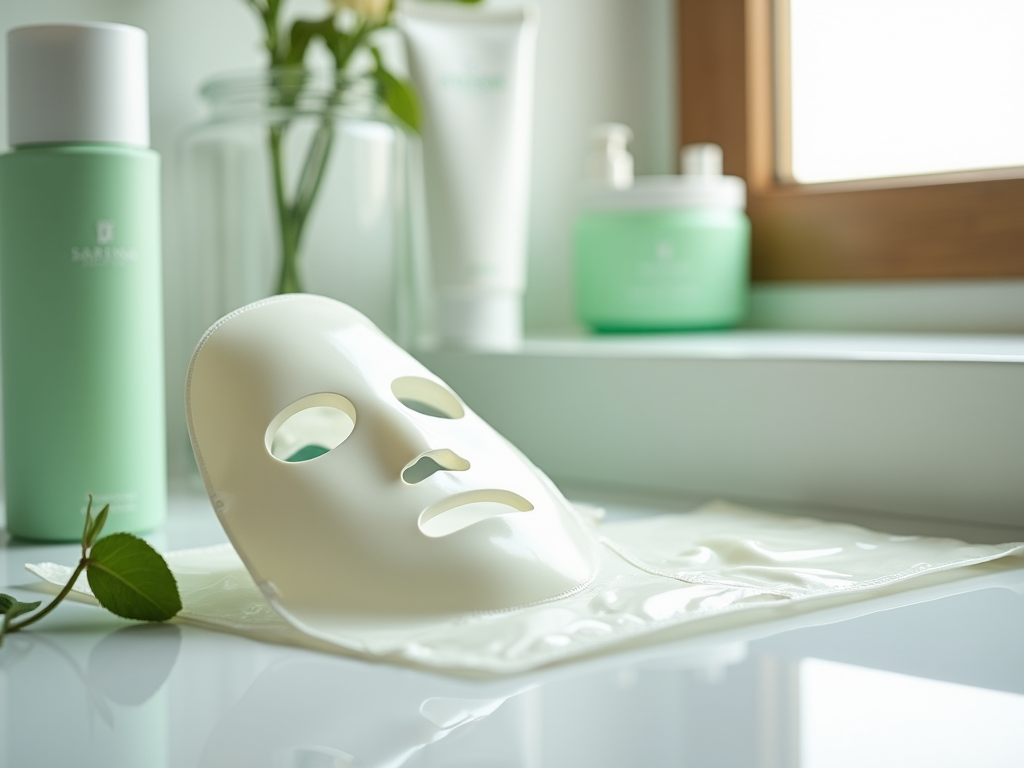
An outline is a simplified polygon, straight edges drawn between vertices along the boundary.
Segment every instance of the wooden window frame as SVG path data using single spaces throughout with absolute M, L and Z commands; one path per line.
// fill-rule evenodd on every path
M 831 281 L 1024 277 L 1024 168 L 804 185 L 780 182 L 776 161 L 779 145 L 774 112 L 777 71 L 787 63 L 776 59 L 774 40 L 776 14 L 785 14 L 787 0 L 677 0 L 678 77 L 681 139 L 686 143 L 710 141 L 723 146 L 726 173 L 743 177 L 748 185 L 748 212 L 753 224 L 752 277 L 761 281 Z

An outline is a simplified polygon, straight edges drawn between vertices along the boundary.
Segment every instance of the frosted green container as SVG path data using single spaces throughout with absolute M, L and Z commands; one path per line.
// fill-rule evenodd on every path
M 580 215 L 575 231 L 577 304 L 580 320 L 599 331 L 652 331 L 723 328 L 736 326 L 746 313 L 750 230 L 749 222 L 743 212 L 709 209 L 669 211 L 590 211 Z
M 745 186 L 741 179 L 722 175 L 713 168 L 711 173 L 639 178 L 627 188 L 592 190 L 586 197 L 574 231 L 576 307 L 580 321 L 598 331 L 666 331 L 729 328 L 741 322 L 746 314 L 749 276 L 750 222 L 744 212 Z
M 148 148 L 148 120 L 127 120 L 140 112 L 137 95 L 118 103 L 120 68 L 116 49 L 127 40 L 135 66 L 143 32 L 119 25 L 77 25 L 13 29 L 9 36 L 10 134 L 15 150 L 0 157 L 0 333 L 2 340 L 4 459 L 8 531 L 15 536 L 45 540 L 75 540 L 81 537 L 88 493 L 95 497 L 94 512 L 109 502 L 110 514 L 105 532 L 151 530 L 161 523 L 166 515 L 166 458 L 159 204 L 159 156 Z M 59 113 L 75 102 L 99 103 L 105 108 L 101 116 Z M 82 66 L 115 67 L 112 82 L 80 70 Z M 82 78 L 99 80 L 94 95 Z M 81 136 L 97 136 L 108 141 L 74 141 Z M 43 95 L 58 102 L 40 107 Z M 143 90 L 141 112 L 147 107 Z

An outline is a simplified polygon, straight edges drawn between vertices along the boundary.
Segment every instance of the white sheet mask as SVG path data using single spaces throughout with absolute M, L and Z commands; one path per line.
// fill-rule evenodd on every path
M 236 549 L 270 603 L 292 623 L 313 635 L 326 636 L 355 615 L 398 618 L 505 610 L 564 597 L 583 589 L 596 574 L 597 537 L 547 478 L 520 453 L 461 402 L 450 389 L 351 307 L 323 297 L 292 295 L 254 303 L 224 318 L 205 335 L 192 358 L 187 387 L 187 416 L 194 450 L 215 510 Z

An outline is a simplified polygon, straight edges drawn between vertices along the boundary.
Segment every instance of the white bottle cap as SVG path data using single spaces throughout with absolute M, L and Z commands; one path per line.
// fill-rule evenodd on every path
M 46 143 L 89 142 L 112 143 L 149 147 L 147 33 L 135 27 L 108 23 L 85 23 L 80 24 L 30 26 L 11 29 L 7 37 L 9 142 L 11 146 Z
M 594 126 L 592 130 L 592 144 L 589 163 L 589 182 L 595 188 L 627 189 L 632 186 L 634 178 L 634 158 L 626 147 L 633 137 L 633 131 L 626 125 L 617 123 L 607 123 Z
M 723 172 L 723 151 L 719 145 L 712 143 L 694 143 L 682 147 L 680 154 L 681 173 L 685 175 L 712 176 L 721 176 Z
M 445 346 L 484 351 L 514 351 L 521 345 L 523 336 L 522 297 L 519 293 L 494 293 L 481 295 L 467 296 L 450 294 L 441 296 L 438 305 L 441 341 Z

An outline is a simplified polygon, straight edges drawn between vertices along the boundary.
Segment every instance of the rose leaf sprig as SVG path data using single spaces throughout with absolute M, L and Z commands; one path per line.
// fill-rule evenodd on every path
M 37 613 L 42 601 L 22 602 L 6 594 L 0 594 L 0 645 L 6 634 L 17 632 L 39 621 L 55 609 L 72 590 L 80 575 L 85 572 L 92 592 L 101 606 L 121 617 L 135 620 L 156 622 L 169 620 L 181 610 L 182 604 L 175 579 L 165 561 L 145 540 L 128 533 L 116 533 L 99 538 L 109 513 L 108 503 L 94 519 L 92 515 L 93 498 L 90 493 L 81 545 L 81 558 L 70 578 L 54 599 Z

